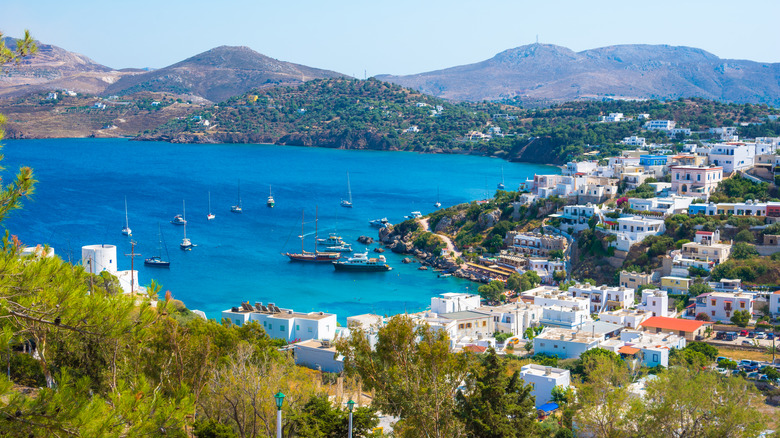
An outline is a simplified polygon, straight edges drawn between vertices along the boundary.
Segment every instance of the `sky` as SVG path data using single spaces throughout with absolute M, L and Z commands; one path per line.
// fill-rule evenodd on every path
M 0 30 L 7 36 L 20 37 L 27 28 L 37 40 L 88 56 L 97 62 L 114 68 L 161 68 L 220 45 L 247 46 L 258 52 L 277 59 L 335 71 L 361 78 L 381 74 L 412 74 L 482 61 L 504 50 L 536 42 L 554 44 L 578 51 L 618 44 L 666 44 L 701 48 L 722 58 L 747 59 L 762 62 L 780 62 L 779 0 L 702 0 L 598 2 L 583 0 L 506 1 L 424 0 L 280 0 L 225 0 L 219 1 L 181 0 L 3 0 L 0 10 Z

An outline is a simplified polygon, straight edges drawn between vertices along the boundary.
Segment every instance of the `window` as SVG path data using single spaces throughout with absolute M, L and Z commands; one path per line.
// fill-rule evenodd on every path
M 653 360 L 654 362 L 658 362 L 659 361 L 658 354 L 653 354 Z
M 471 328 L 472 326 L 472 324 L 471 323 L 467 323 L 466 326 L 466 328 Z
M 464 324 L 459 324 L 458 328 L 461 329 L 463 329 L 464 328 Z
M 307 330 L 310 334 L 312 331 L 312 327 L 308 327 L 308 330 Z
M 300 326 L 298 325 L 296 325 L 296 330 L 300 330 Z
M 713 311 L 711 312 L 712 316 L 715 316 L 715 311 Z
M 268 324 L 268 328 L 270 331 L 273 327 L 271 323 Z
M 280 325 L 280 331 L 284 331 L 285 330 L 285 326 L 284 325 Z
M 486 325 L 486 321 L 482 321 L 482 326 L 485 327 Z
M 740 308 L 744 308 L 743 309 L 745 308 L 745 304 L 744 302 L 740 302 Z
M 241 325 L 241 321 L 240 319 L 236 319 L 235 321 L 237 326 L 240 326 Z
M 540 347 L 544 347 L 545 345 L 545 343 L 541 342 L 540 343 Z

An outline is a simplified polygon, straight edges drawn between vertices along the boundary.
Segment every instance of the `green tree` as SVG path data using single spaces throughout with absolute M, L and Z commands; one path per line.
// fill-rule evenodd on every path
M 635 416 L 640 431 L 654 431 L 656 436 L 697 437 L 756 437 L 764 428 L 765 417 L 756 409 L 762 403 L 754 386 L 740 378 L 721 378 L 717 373 L 702 372 L 700 368 L 673 367 L 647 383 L 646 395 L 640 408 Z
M 507 289 L 511 290 L 516 291 L 520 289 L 520 282 L 521 276 L 519 273 L 515 272 L 508 277 L 506 285 L 507 285 Z
M 629 419 L 632 405 L 632 398 L 627 386 L 629 380 L 628 371 L 623 361 L 616 361 L 608 355 L 598 353 L 590 356 L 586 361 L 584 367 L 584 372 L 588 377 L 587 381 L 578 388 L 577 395 L 579 409 L 575 416 L 576 424 L 596 437 L 605 438 L 614 438 L 630 436 L 633 429 L 633 422 Z
M 374 406 L 384 413 L 401 417 L 402 421 L 400 427 L 416 436 L 438 437 L 442 438 L 456 436 L 461 433 L 463 426 L 455 415 L 454 404 L 456 389 L 467 374 L 467 356 L 463 354 L 454 354 L 449 351 L 449 339 L 444 331 L 431 329 L 428 325 L 417 326 L 407 315 L 396 315 L 378 331 L 376 347 L 372 348 L 366 333 L 360 328 L 353 329 L 349 338 L 336 341 L 337 349 L 344 357 L 345 371 L 351 375 L 356 374 L 360 376 L 366 389 L 375 391 Z
M 711 292 L 714 290 L 706 283 L 695 283 L 689 286 L 688 295 L 692 297 L 696 297 L 702 294 Z
M 497 356 L 495 350 L 489 348 L 482 365 L 467 376 L 465 393 L 459 390 L 456 397 L 456 412 L 463 422 L 468 435 L 478 437 L 533 437 L 536 424 L 536 411 L 530 385 L 524 385 L 517 370 L 507 378 L 505 362 Z
M 739 242 L 734 244 L 732 248 L 731 257 L 735 259 L 747 259 L 757 257 L 760 255 L 753 245 L 743 242 Z
M 755 240 L 753 233 L 746 229 L 740 231 L 736 234 L 735 239 L 736 242 L 740 242 L 753 243 Z
M 719 354 L 717 348 L 704 342 L 692 341 L 686 345 L 685 349 L 694 351 L 698 352 L 702 354 L 710 361 L 714 361 Z
M 749 311 L 745 310 L 736 310 L 730 319 L 732 323 L 740 327 L 747 327 L 751 319 L 751 315 Z
M 494 280 L 489 283 L 478 287 L 478 292 L 481 297 L 486 300 L 495 302 L 500 300 L 503 295 L 504 287 L 504 283 L 498 280 Z

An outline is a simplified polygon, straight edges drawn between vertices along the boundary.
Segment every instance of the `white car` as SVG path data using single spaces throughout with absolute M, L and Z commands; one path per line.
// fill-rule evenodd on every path
M 764 339 L 766 338 L 766 334 L 762 332 L 757 332 L 755 338 L 758 339 Z

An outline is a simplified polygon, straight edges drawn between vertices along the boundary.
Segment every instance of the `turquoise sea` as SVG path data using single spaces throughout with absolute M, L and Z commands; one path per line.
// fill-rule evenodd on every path
M 334 311 L 342 322 L 350 315 L 365 313 L 393 314 L 424 309 L 430 304 L 430 297 L 442 292 L 474 290 L 472 283 L 454 278 L 438 278 L 436 271 L 417 271 L 418 264 L 402 265 L 401 256 L 384 252 L 394 270 L 386 273 L 337 273 L 330 265 L 293 263 L 279 253 L 287 250 L 300 251 L 301 212 L 305 209 L 306 233 L 313 233 L 315 209 L 318 205 L 320 237 L 335 230 L 358 251 L 365 247 L 355 241 L 360 235 L 377 236 L 377 230 L 368 226 L 370 219 L 386 217 L 394 224 L 415 209 L 429 214 L 438 195 L 444 207 L 485 197 L 487 193 L 493 194 L 503 171 L 507 189 L 516 189 L 519 183 L 535 173 L 558 173 L 556 168 L 473 156 L 342 150 L 264 145 L 201 145 L 130 141 L 125 139 L 4 140 L 4 181 L 8 181 L 15 170 L 24 165 L 33 167 L 37 183 L 35 196 L 2 224 L 26 244 L 49 243 L 61 258 L 79 263 L 82 245 L 106 243 L 118 245 L 119 269 L 130 269 L 130 239 L 120 233 L 124 223 L 124 200 L 127 196 L 132 239 L 137 242 L 135 264 L 142 286 L 155 279 L 190 308 L 203 310 L 211 318 L 219 318 L 220 312 L 243 301 L 271 303 L 298 311 Z M 144 267 L 143 258 L 158 253 L 158 223 L 162 229 L 172 264 L 169 270 Z M 188 252 L 179 250 L 183 229 L 168 222 L 182 211 L 182 200 L 186 200 L 187 234 L 197 247 Z M 338 203 L 347 196 L 347 171 L 350 178 L 354 208 L 343 208 Z M 229 207 L 236 203 L 239 179 L 244 214 L 232 214 Z M 275 209 L 265 207 L 270 185 L 274 188 Z M 214 220 L 206 221 L 209 190 Z M 304 246 L 313 249 L 313 235 L 306 236 Z

